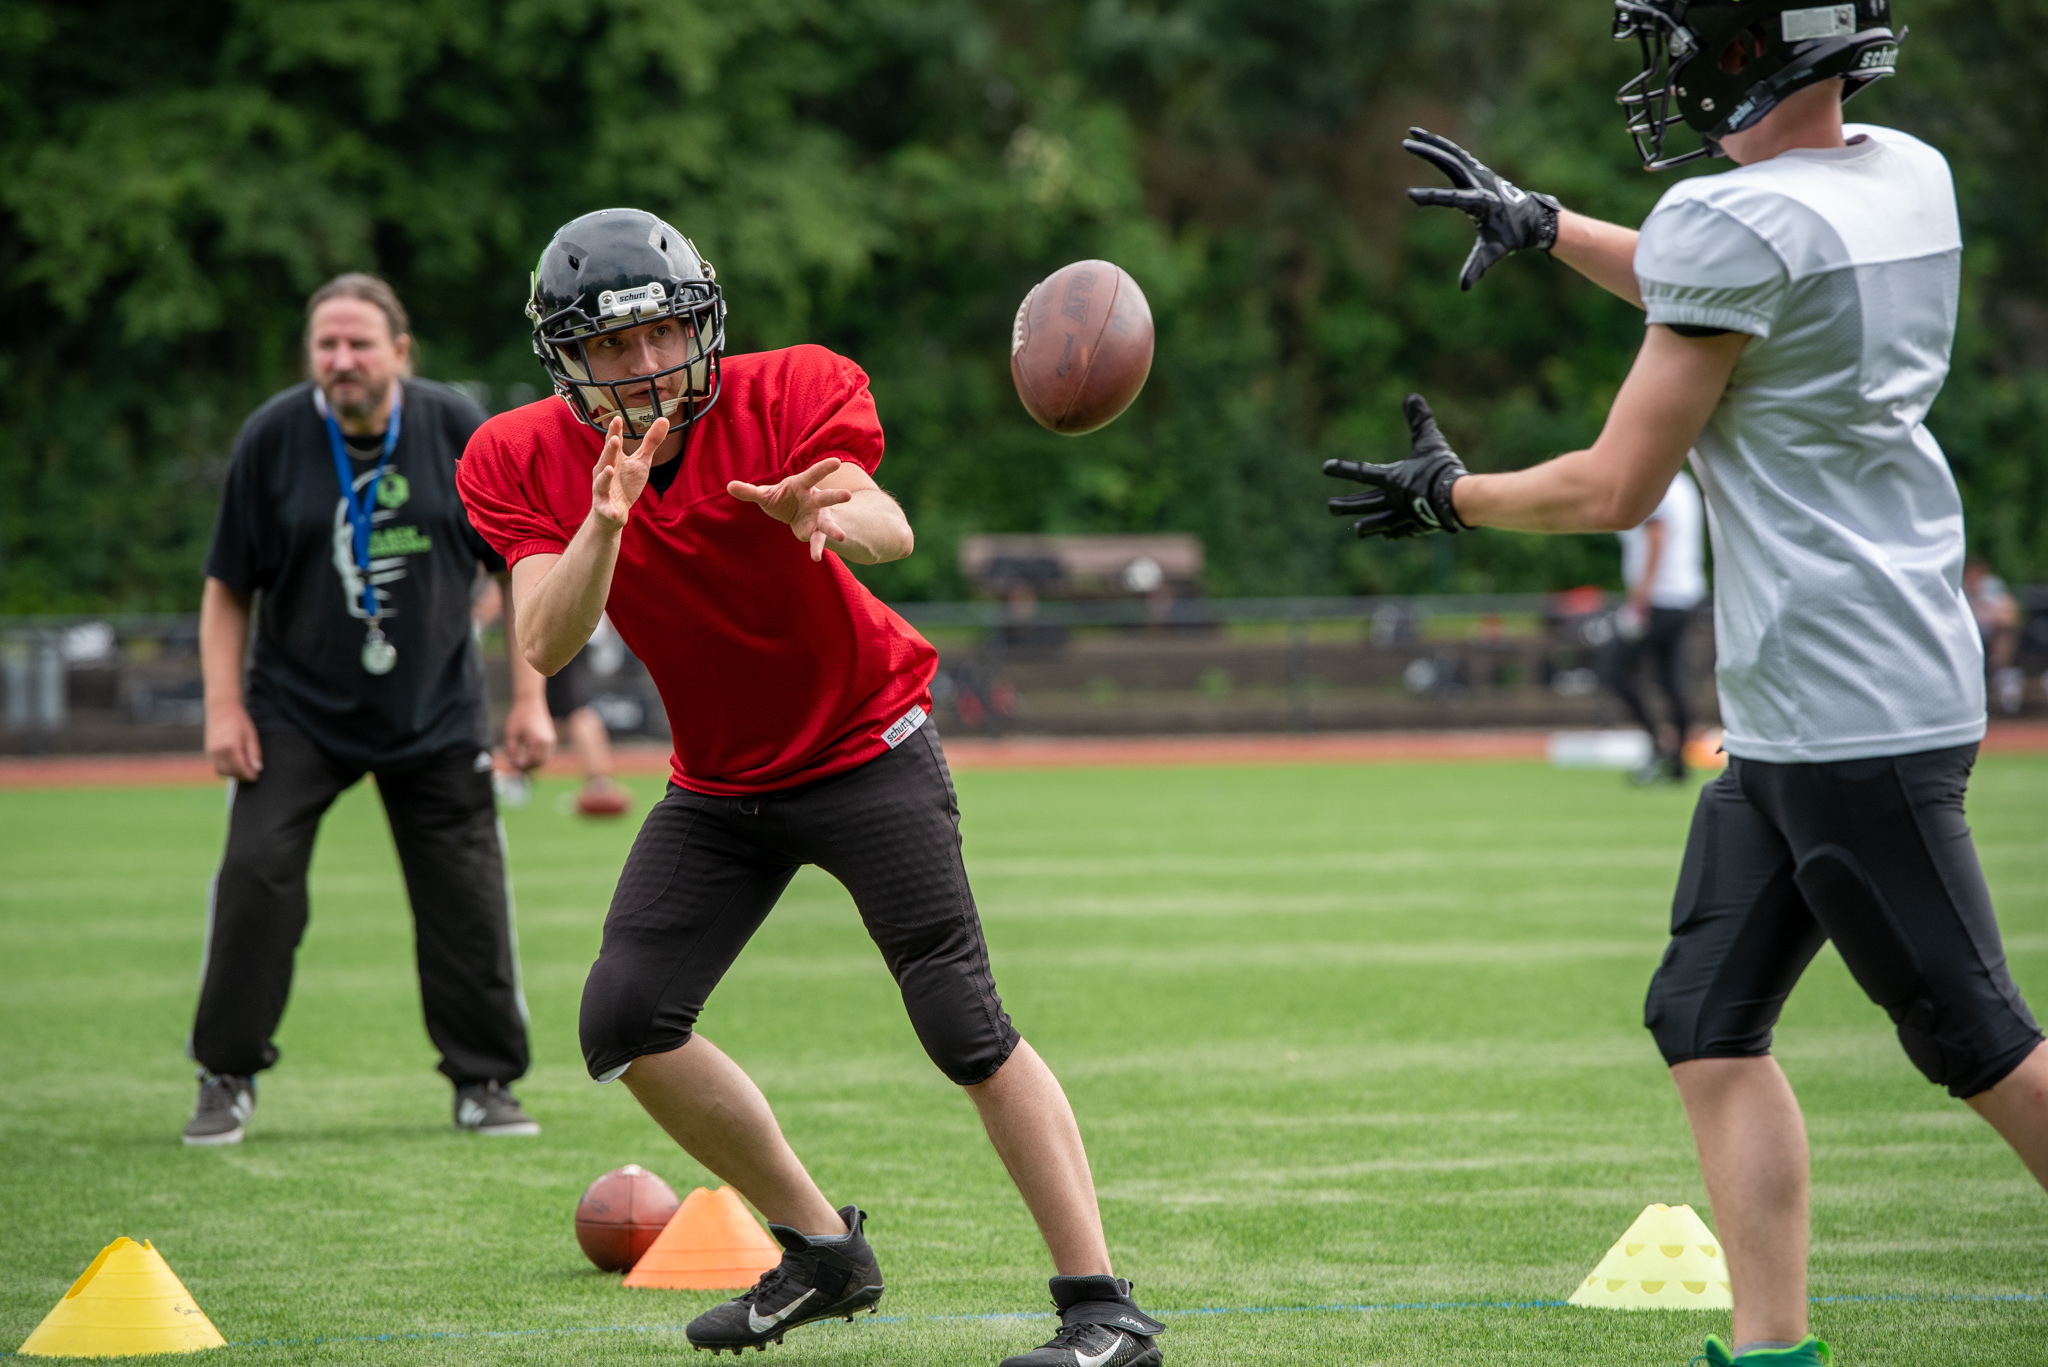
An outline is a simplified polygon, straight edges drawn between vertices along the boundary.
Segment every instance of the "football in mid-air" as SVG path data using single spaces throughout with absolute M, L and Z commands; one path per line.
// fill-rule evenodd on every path
M 1122 413 L 1141 390 L 1148 375 L 1154 351 L 1154 326 L 1148 303 L 1132 276 L 1113 263 L 1086 259 L 1061 268 L 1029 292 L 1017 311 L 1011 345 L 1011 371 L 1019 397 L 1032 417 L 1048 430 L 1064 435 L 1079 435 L 1101 428 Z
M 654 1242 L 681 1204 L 671 1187 L 660 1178 L 635 1164 L 606 1173 L 587 1188 L 575 1209 L 575 1229 L 578 1243 L 591 1262 L 604 1271 L 623 1271 L 631 1268 Z

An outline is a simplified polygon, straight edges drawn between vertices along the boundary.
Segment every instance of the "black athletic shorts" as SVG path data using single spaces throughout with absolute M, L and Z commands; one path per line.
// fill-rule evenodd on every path
M 1000 1002 L 961 855 L 957 802 L 934 726 L 927 724 L 887 753 L 844 773 L 790 790 L 737 798 L 704 796 L 672 785 L 646 819 L 624 868 L 606 920 L 600 954 L 586 982 L 580 1017 L 581 1044 L 591 1076 L 607 1080 L 637 1056 L 678 1048 L 688 1039 L 710 994 L 801 865 L 814 863 L 844 883 L 898 985 L 919 1040 L 942 1073 L 961 1086 L 986 1081 L 1006 1061 L 1019 1038 Z
M 2010 1074 L 2043 1037 L 2009 975 L 1995 918 L 1964 815 L 1964 796 L 1977 747 L 1827 763 L 1779 764 L 1737 759 L 1701 793 L 1675 894 L 1670 945 L 1649 989 L 1645 1020 L 1667 1061 L 1766 1055 L 1782 1005 L 1821 944 L 1832 939 L 1861 988 L 1891 1016 L 1908 1057 L 1928 1078 L 1960 1098 L 1977 1095 Z

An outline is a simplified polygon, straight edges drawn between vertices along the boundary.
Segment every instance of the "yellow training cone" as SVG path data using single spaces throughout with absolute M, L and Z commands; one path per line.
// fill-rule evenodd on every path
M 1690 1205 L 1651 1204 L 1641 1214 L 1568 1300 L 1571 1305 L 1621 1309 L 1730 1309 L 1732 1304 L 1727 1267 L 1718 1241 Z
M 123 1237 L 106 1246 L 17 1351 L 21 1355 L 104 1357 L 187 1352 L 225 1346 L 225 1340 L 151 1244 Z

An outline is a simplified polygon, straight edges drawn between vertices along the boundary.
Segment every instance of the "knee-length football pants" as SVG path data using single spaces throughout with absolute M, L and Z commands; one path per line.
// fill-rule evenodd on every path
M 794 789 L 744 797 L 713 797 L 672 786 L 646 819 L 621 875 L 582 1001 L 579 1033 L 590 1075 L 607 1081 L 642 1054 L 667 1052 L 688 1041 L 707 999 L 802 864 L 816 864 L 845 884 L 899 989 L 916 1033 L 929 1056 L 947 1077 L 963 1086 L 985 1081 L 1006 1061 L 1019 1038 L 1000 1002 L 961 855 L 957 803 L 935 730 L 928 724 L 893 749 L 853 769 Z

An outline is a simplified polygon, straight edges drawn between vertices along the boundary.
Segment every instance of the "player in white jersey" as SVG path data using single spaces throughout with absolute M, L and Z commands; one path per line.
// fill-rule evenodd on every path
M 1686 1106 L 1734 1285 L 1734 1347 L 1709 1339 L 1711 1367 L 1818 1367 L 1829 1354 L 1808 1329 L 1806 1282 L 1808 1156 L 1801 1110 L 1768 1050 L 1779 1009 L 1814 953 L 1831 938 L 1865 992 L 1889 1013 L 1911 1062 L 1982 1114 L 2048 1184 L 2048 1046 L 2011 980 L 1962 807 L 1984 715 L 1980 648 L 1960 586 L 1965 547 L 1957 488 L 1924 418 L 1946 374 L 1957 308 L 1959 235 L 1950 175 L 1939 153 L 1903 133 L 1842 123 L 1842 101 L 1893 67 L 1898 49 L 1886 0 L 1812 6 L 1775 0 L 1617 0 L 1616 37 L 1640 40 L 1645 69 L 1621 91 L 1632 135 L 1651 170 L 1718 152 L 1737 169 L 1675 184 L 1637 232 L 1583 217 L 1503 180 L 1449 140 L 1415 129 L 1405 146 L 1449 174 L 1454 187 L 1410 190 L 1415 201 L 1467 211 L 1479 227 L 1464 286 L 1513 250 L 1542 248 L 1648 314 L 1644 343 L 1594 446 L 1512 474 L 1468 475 L 1419 396 L 1410 395 L 1411 457 L 1389 466 L 1330 461 L 1325 470 L 1374 487 L 1330 502 L 1365 535 L 1403 536 L 1487 525 L 1542 533 L 1633 527 L 1655 508 L 1691 448 L 1706 499 L 1716 566 L 1717 669 L 1731 765 L 1702 792 L 1674 900 L 1672 940 L 1650 988 L 1645 1014 Z M 1699 152 L 1667 155 L 1666 134 L 1683 122 L 1703 139 Z
M 1685 635 L 1697 606 L 1708 594 L 1704 563 L 1703 510 L 1695 483 L 1682 470 L 1677 473 L 1656 509 L 1640 525 L 1620 532 L 1626 601 L 1614 617 L 1614 634 L 1596 656 L 1595 667 L 1603 685 L 1616 695 L 1651 739 L 1654 757 L 1634 774 L 1635 783 L 1683 782 L 1687 773 L 1684 753 L 1691 724 L 1690 685 L 1684 660 Z M 1646 662 L 1651 666 L 1671 713 L 1672 739 L 1667 746 L 1636 678 Z

